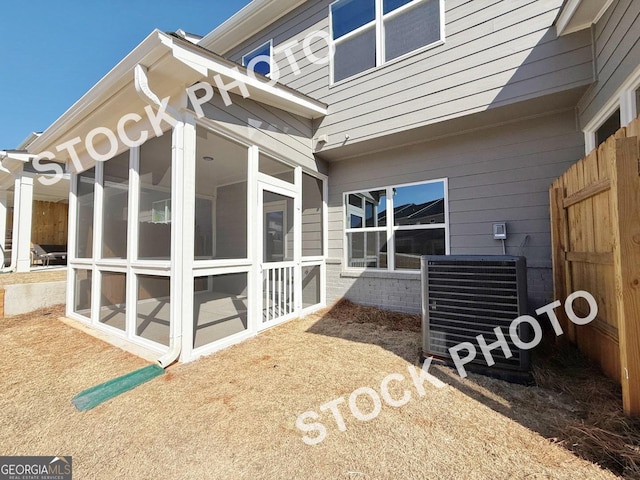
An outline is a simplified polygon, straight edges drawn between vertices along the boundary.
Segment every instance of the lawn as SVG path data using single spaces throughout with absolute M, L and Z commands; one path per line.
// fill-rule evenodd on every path
M 174 366 L 163 376 L 87 412 L 77 412 L 70 399 L 81 390 L 143 366 L 148 363 L 60 322 L 61 307 L 0 321 L 0 338 L 4 353 L 0 374 L 2 379 L 0 455 L 73 455 L 74 479 L 130 479 L 162 478 L 179 479 L 303 479 L 561 478 L 617 478 L 612 473 L 572 453 L 568 444 L 556 436 L 559 419 L 568 422 L 578 418 L 576 402 L 570 395 L 535 387 L 514 385 L 472 374 L 463 380 L 447 367 L 432 367 L 431 373 L 447 385 L 440 389 L 425 381 L 425 396 L 420 396 L 407 370 L 416 361 L 420 346 L 419 320 L 405 316 L 379 316 L 366 309 L 351 318 L 343 312 L 324 312 L 274 328 L 251 340 L 190 364 Z M 347 405 L 350 394 L 363 386 L 381 393 L 381 381 L 391 373 L 403 374 L 405 380 L 390 383 L 390 395 L 398 400 L 406 389 L 412 396 L 406 405 L 395 408 L 383 403 L 379 415 L 366 422 L 355 419 Z M 297 417 L 307 411 L 316 411 L 327 435 L 318 445 L 308 446 L 302 439 L 305 434 L 295 426 Z M 340 431 L 330 411 L 321 411 L 319 406 L 343 397 L 345 402 L 337 406 L 344 417 L 346 431 Z M 356 405 L 365 413 L 373 406 L 363 395 Z

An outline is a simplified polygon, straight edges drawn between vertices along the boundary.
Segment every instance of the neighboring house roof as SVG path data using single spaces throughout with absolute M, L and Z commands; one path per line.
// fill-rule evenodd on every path
M 254 0 L 203 38 L 198 44 L 220 54 L 225 54 L 231 49 L 305 2 L 305 0 Z
M 397 225 L 417 225 L 442 222 L 444 217 L 444 199 L 438 199 L 433 201 L 427 202 L 420 204 L 408 204 L 399 206 L 394 209 L 394 217 Z M 386 217 L 386 212 L 384 212 Z
M 141 101 L 135 91 L 133 84 L 134 71 L 137 65 L 147 67 L 151 85 L 160 98 L 183 93 L 188 86 L 207 79 L 211 82 L 214 76 L 219 75 L 226 86 L 236 81 L 242 81 L 247 88 L 251 99 L 310 119 L 327 115 L 326 105 L 279 83 L 274 84 L 268 79 L 248 75 L 246 69 L 206 49 L 176 35 L 154 30 L 151 34 L 36 139 L 29 145 L 28 150 L 33 153 L 40 153 L 47 150 L 55 152 L 56 146 L 77 136 L 84 138 L 90 129 L 99 126 L 116 131 L 116 123 L 125 112 L 120 109 L 140 107 Z M 58 160 L 68 161 L 70 159 L 62 157 Z M 92 115 L 92 122 L 85 121 Z M 119 108 L 108 108 L 115 105 Z

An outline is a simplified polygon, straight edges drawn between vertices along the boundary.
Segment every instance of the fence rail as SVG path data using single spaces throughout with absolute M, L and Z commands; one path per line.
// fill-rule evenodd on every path
M 622 384 L 624 410 L 627 414 L 640 415 L 640 165 L 639 148 L 640 118 L 626 126 L 557 179 L 550 188 L 551 233 L 555 299 L 563 299 L 576 290 L 586 290 L 595 297 L 598 305 L 598 317 L 588 325 L 576 328 L 564 315 L 559 316 L 568 338 L 586 354 L 598 362 L 605 373 Z M 588 312 L 588 306 L 576 301 L 575 312 Z

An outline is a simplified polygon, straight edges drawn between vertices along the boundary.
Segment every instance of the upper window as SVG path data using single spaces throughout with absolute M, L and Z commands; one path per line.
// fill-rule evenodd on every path
M 447 253 L 448 226 L 446 219 L 447 204 L 445 179 L 430 182 L 354 192 L 345 195 L 346 242 L 345 246 L 347 266 L 353 268 L 371 268 L 395 270 L 418 270 L 420 266 L 420 256 L 425 255 L 443 255 Z
M 338 0 L 330 6 L 332 36 L 335 52 L 333 59 L 333 82 L 340 81 L 425 47 L 441 43 L 444 39 L 443 18 L 443 0 Z
M 271 72 L 272 60 L 272 41 L 270 41 L 242 57 L 242 65 L 257 73 L 265 76 L 269 76 Z

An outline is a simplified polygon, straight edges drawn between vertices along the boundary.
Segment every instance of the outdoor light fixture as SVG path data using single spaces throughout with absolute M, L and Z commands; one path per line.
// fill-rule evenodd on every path
M 213 160 L 215 159 L 211 156 L 204 156 L 203 155 L 202 160 L 209 162 L 215 161 Z

